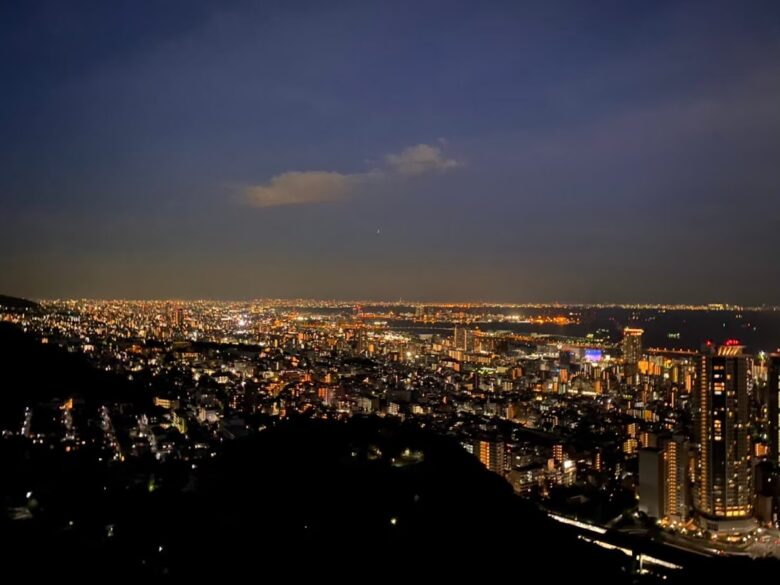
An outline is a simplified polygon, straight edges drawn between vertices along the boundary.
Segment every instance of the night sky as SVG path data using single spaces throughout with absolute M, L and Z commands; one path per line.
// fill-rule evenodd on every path
M 34 297 L 207 298 L 309 297 L 357 299 L 780 303 L 780 1 L 738 1 L 409 1 L 223 2 L 130 0 L 89 2 L 1 0 L 0 5 L 0 293 Z

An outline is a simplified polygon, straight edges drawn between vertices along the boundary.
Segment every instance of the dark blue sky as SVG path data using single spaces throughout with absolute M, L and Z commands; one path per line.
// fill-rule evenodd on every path
M 773 1 L 530 2 L 512 1 L 199 2 L 195 1 L 35 2 L 0 1 L 0 292 L 30 296 L 253 298 L 260 296 L 437 299 L 780 303 L 780 3 Z

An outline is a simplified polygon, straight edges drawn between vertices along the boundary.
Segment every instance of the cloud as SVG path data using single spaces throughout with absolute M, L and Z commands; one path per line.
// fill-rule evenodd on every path
M 243 200 L 250 205 L 261 208 L 318 203 L 325 203 L 342 201 L 354 196 L 359 188 L 368 184 L 391 180 L 397 177 L 413 177 L 434 172 L 444 172 L 455 168 L 460 165 L 456 160 L 445 158 L 441 147 L 422 144 L 405 148 L 398 154 L 390 154 L 385 157 L 385 168 L 362 173 L 343 173 L 332 171 L 290 171 L 274 176 L 267 184 L 249 185 L 242 188 Z
M 389 154 L 386 158 L 387 165 L 393 171 L 401 175 L 416 176 L 431 172 L 443 172 L 454 169 L 460 164 L 456 161 L 445 157 L 440 147 L 423 144 L 408 147 L 399 154 Z
M 283 173 L 272 178 L 268 184 L 262 185 L 248 186 L 244 188 L 244 194 L 248 203 L 254 206 L 263 208 L 287 205 L 296 205 L 320 202 L 333 202 L 340 201 L 349 196 L 361 181 L 359 175 L 354 175 L 323 171 L 292 171 Z

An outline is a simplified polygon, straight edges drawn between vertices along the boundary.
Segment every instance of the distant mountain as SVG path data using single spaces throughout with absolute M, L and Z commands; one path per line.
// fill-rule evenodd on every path
M 0 295 L 0 310 L 35 310 L 40 309 L 40 305 L 37 303 L 26 299 L 4 295 Z

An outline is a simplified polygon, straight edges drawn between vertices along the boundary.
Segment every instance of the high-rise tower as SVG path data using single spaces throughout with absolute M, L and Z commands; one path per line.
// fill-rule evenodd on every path
M 698 385 L 696 392 L 696 438 L 699 445 L 699 462 L 697 470 L 697 490 L 695 506 L 705 528 L 712 530 L 741 529 L 745 523 L 739 521 L 751 518 L 753 495 L 751 471 L 751 451 L 749 435 L 749 405 L 751 358 L 743 353 L 743 347 L 732 339 L 721 346 L 708 345 L 707 349 L 701 357 Z
M 770 457 L 776 466 L 780 466 L 780 349 L 778 352 L 772 354 L 769 368 L 767 389 L 768 393 L 767 399 L 768 405 Z
M 627 375 L 632 375 L 636 373 L 637 369 L 637 365 L 642 356 L 642 336 L 645 330 L 628 327 L 624 329 L 624 335 L 622 345 L 623 358 Z

